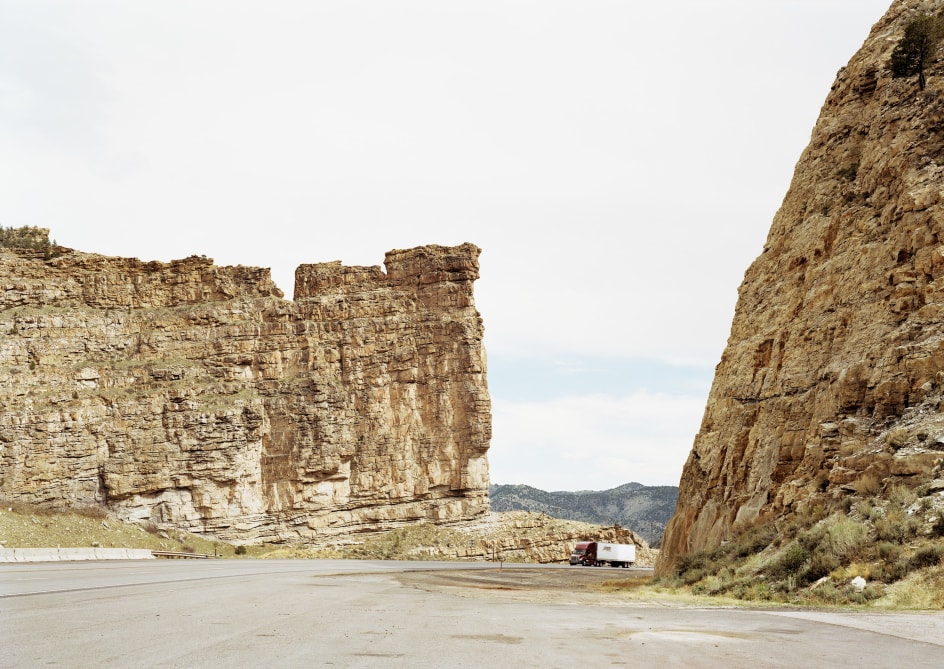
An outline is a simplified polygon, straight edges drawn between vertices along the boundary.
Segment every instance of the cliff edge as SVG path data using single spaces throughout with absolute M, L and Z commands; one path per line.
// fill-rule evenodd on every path
M 944 446 L 944 181 L 944 65 L 939 58 L 927 71 L 927 89 L 920 90 L 915 78 L 891 78 L 888 61 L 907 24 L 920 14 L 940 12 L 943 3 L 920 0 L 897 0 L 875 26 L 862 47 L 836 77 L 761 254 L 745 273 L 727 346 L 718 365 L 702 423 L 681 477 L 678 506 L 663 539 L 660 572 L 668 572 L 680 556 L 715 547 L 753 525 L 797 513 L 814 505 L 833 509 L 856 493 L 882 494 L 894 485 L 920 486 L 939 474 Z
M 467 243 L 456 247 L 429 246 L 386 253 L 385 267 L 344 267 L 338 262 L 299 266 L 294 302 L 283 300 L 267 269 L 217 266 L 201 256 L 166 263 L 98 256 L 59 247 L 0 250 L 0 496 L 22 502 L 55 506 L 102 504 L 125 520 L 163 523 L 237 542 L 304 541 L 359 531 L 377 531 L 416 521 L 443 523 L 475 519 L 488 512 L 488 449 L 491 432 L 482 321 L 473 303 L 473 283 L 478 277 L 479 248 Z

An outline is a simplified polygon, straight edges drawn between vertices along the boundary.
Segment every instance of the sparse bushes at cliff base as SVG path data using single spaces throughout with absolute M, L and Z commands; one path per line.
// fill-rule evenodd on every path
M 707 595 L 748 601 L 798 604 L 912 606 L 909 602 L 922 601 L 921 607 L 944 608 L 944 590 L 933 585 L 944 580 L 944 542 L 941 537 L 944 520 L 943 500 L 924 501 L 910 490 L 897 490 L 886 500 L 874 498 L 862 499 L 828 515 L 818 508 L 807 513 L 753 527 L 713 550 L 681 556 L 676 562 L 676 575 L 656 579 L 654 587 L 665 589 L 688 589 L 693 595 Z M 929 591 L 918 596 L 915 589 Z

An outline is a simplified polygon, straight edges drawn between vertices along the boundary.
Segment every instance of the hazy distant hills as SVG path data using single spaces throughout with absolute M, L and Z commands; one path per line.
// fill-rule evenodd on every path
M 609 525 L 617 524 L 633 530 L 653 546 L 660 540 L 666 525 L 674 512 L 678 495 L 678 488 L 674 486 L 646 486 L 633 482 L 609 490 L 568 492 L 564 491 L 548 492 L 525 485 L 490 485 L 491 507 L 493 511 L 513 511 L 520 510 L 544 513 L 551 517 Z

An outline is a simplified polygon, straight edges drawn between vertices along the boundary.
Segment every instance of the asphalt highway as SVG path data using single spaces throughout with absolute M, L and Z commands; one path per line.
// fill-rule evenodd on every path
M 894 614 L 686 607 L 658 602 L 630 602 L 619 596 L 569 591 L 564 582 L 625 576 L 634 570 L 422 562 L 214 560 L 158 561 L 137 562 L 20 564 L 0 565 L 0 667 L 452 667 L 691 667 L 855 667 L 859 669 L 900 666 L 915 669 L 944 666 L 944 613 Z

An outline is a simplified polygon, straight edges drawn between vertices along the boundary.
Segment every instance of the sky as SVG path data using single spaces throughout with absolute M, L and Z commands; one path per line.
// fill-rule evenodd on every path
M 590 0 L 344 0 L 153 0 L 0 0 L 0 225 L 48 227 L 55 242 L 84 251 L 162 261 L 204 254 L 220 265 L 266 266 L 289 299 L 298 264 L 339 260 L 348 265 L 382 265 L 385 251 L 422 245 L 473 243 L 482 248 L 475 300 L 484 321 L 494 431 L 489 456 L 492 483 L 522 483 L 546 490 L 603 490 L 634 481 L 648 485 L 677 485 L 703 413 L 714 370 L 725 346 L 743 273 L 759 253 L 832 82 L 891 3 L 887 0 L 681 0 L 672 3 Z

